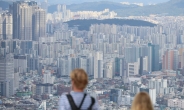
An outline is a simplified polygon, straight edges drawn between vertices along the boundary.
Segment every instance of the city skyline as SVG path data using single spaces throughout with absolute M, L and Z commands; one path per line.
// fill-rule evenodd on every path
M 40 3 L 33 1 L 20 1 L 18 0 L 11 3 L 8 9 L 0 8 L 0 109 L 18 109 L 22 110 L 26 109 L 53 110 L 57 110 L 59 101 L 62 94 L 70 93 L 71 87 L 70 72 L 77 68 L 81 68 L 85 70 L 88 75 L 89 82 L 85 90 L 85 92 L 96 99 L 99 104 L 99 110 L 123 110 L 130 110 L 135 95 L 140 92 L 148 92 L 155 110 L 171 109 L 184 110 L 184 32 L 184 16 L 168 15 L 163 13 L 159 14 L 150 13 L 143 15 L 122 16 L 114 8 L 120 4 L 116 4 L 113 8 L 104 7 L 106 9 L 100 10 L 73 10 L 65 4 L 60 4 L 54 5 L 55 9 L 50 12 L 48 2 L 40 1 Z M 175 6 L 180 7 L 181 0 L 174 1 L 172 1 L 158 5 L 153 5 L 148 8 L 151 10 L 158 6 L 162 6 L 166 4 Z M 131 8 L 140 9 L 147 8 L 147 6 L 136 6 Z M 179 11 L 173 9 L 173 12 L 180 13 Z M 132 13 L 138 13 L 138 11 Z
M 149 0 L 115 0 L 112 2 L 118 2 L 119 3 L 123 2 L 134 3 L 142 3 L 146 5 L 150 4 L 154 4 L 161 3 L 169 1 L 170 0 L 153 0 L 155 1 Z M 56 0 L 55 0 L 51 2 L 50 0 L 47 0 L 48 3 L 53 3 L 53 2 L 59 4 L 57 3 L 68 4 L 73 4 L 87 2 L 95 2 L 104 1 L 102 0 L 94 0 L 84 1 L 86 0 L 78 1 L 74 0 L 66 1 L 67 0 L 60 2 L 62 1 Z M 113 1 L 111 0 L 105 0 L 108 1 Z
M 152 4 L 153 4 L 161 3 L 166 2 L 170 0 L 153 0 L 155 1 L 149 0 L 114 0 L 114 2 L 120 2 L 118 3 L 122 2 L 137 3 Z M 34 1 L 41 2 L 46 2 L 50 3 L 54 4 L 52 3 L 61 4 L 59 3 L 65 4 L 69 4 L 67 3 L 72 4 L 86 2 L 85 0 L 79 1 L 81 2 L 74 0 L 64 1 L 54 0 L 50 1 L 52 0 L 36 0 Z M 90 2 L 102 1 L 104 0 L 91 0 L 87 1 Z M 18 0 L 5 0 L 8 1 L 15 1 L 13 2 L 18 1 L 20 0 Z M 112 1 L 110 0 L 105 0 L 108 1 Z M 0 0 L 2 1 L 4 0 Z

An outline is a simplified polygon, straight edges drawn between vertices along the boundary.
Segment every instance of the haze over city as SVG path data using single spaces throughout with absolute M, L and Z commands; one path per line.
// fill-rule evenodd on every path
M 55 4 L 60 4 L 58 3 L 67 4 L 73 4 L 87 2 L 96 2 L 105 1 L 118 2 L 118 3 L 122 2 L 137 3 L 152 4 L 153 4 L 161 3 L 166 2 L 170 0 L 153 0 L 155 1 L 151 0 L 112 0 L 114 1 L 110 0 L 86 0 L 88 1 L 84 0 L 79 0 L 81 1 L 75 0 L 47 0 L 48 3 Z M 35 1 L 39 2 L 43 2 L 46 0 L 35 0 Z M 5 1 L 17 1 L 19 0 L 3 0 Z M 2 1 L 4 1 L 2 0 L 0 0 Z
M 59 3 L 72 4 L 80 3 L 87 2 L 95 2 L 104 1 L 119 2 L 119 3 L 122 2 L 137 3 L 151 4 L 155 4 L 170 1 L 168 0 L 153 0 L 155 1 L 151 0 L 112 0 L 114 1 L 110 0 L 87 0 L 89 1 L 83 0 L 79 0 L 81 1 L 75 0 L 61 0 L 63 1 L 59 0 L 48 0 L 48 3 L 52 3 L 51 4 L 55 3 Z M 38 2 L 41 1 L 41 2 L 45 0 L 37 0 Z
M 88 75 L 89 82 L 84 92 L 93 97 L 99 106 L 99 110 L 130 110 L 135 96 L 140 92 L 146 92 L 150 98 L 155 110 L 184 110 L 184 0 L 178 0 L 108 0 L 104 1 L 96 0 L 41 0 L 28 1 L 24 0 L 0 0 L 0 110 L 59 110 L 59 103 L 61 99 L 61 95 L 69 94 L 73 90 L 72 81 L 70 78 L 71 71 L 77 68 L 83 69 Z

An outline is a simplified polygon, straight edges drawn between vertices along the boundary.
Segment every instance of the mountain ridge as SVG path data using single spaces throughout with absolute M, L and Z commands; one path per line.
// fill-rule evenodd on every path
M 165 2 L 169 0 L 153 0 L 155 1 L 151 0 L 114 0 L 112 1 L 114 2 L 120 3 L 121 2 L 137 3 L 151 4 L 149 3 L 154 4 Z M 86 2 L 86 0 L 79 0 L 81 1 L 73 0 L 61 0 L 63 1 L 59 0 L 52 0 L 52 4 L 54 1 L 55 5 L 56 3 L 59 4 L 57 3 L 68 4 L 76 4 Z M 88 2 L 98 2 L 102 0 L 100 0 L 88 0 Z M 105 1 L 111 1 L 113 0 L 107 0 Z
M 85 11 L 83 10 L 90 11 L 101 11 L 107 8 L 111 10 L 109 11 L 114 11 L 119 14 L 117 15 L 121 17 L 134 16 L 145 16 L 152 14 L 156 14 L 177 16 L 184 15 L 184 0 L 171 0 L 167 2 L 154 5 L 139 6 L 137 5 L 124 5 L 120 3 L 108 2 L 100 1 L 102 2 L 87 2 L 80 4 L 67 5 L 67 8 L 73 11 Z M 54 5 L 49 7 L 49 12 L 53 12 L 57 10 L 56 5 Z M 55 9 L 53 8 L 54 6 L 55 8 Z
M 111 2 L 107 1 L 101 1 L 99 2 L 86 2 L 79 4 L 75 4 L 67 5 L 67 9 L 70 9 L 72 11 L 101 11 L 107 8 L 111 10 L 115 10 L 125 8 L 131 8 L 138 7 L 138 5 L 133 5 L 135 4 L 129 5 L 124 5 L 120 3 Z M 57 10 L 57 5 L 50 5 L 52 6 L 48 7 L 48 11 L 51 13 L 52 13 Z
M 183 16 L 184 14 L 184 0 L 171 0 L 167 2 L 154 5 L 139 6 L 137 5 L 124 5 L 120 3 L 106 1 L 96 2 L 85 2 L 81 4 L 76 4 L 66 5 L 68 6 L 66 7 L 72 11 L 101 11 L 107 8 L 111 10 L 109 11 L 114 11 L 117 13 L 119 17 L 136 16 L 147 16 L 151 14 L 163 15 L 174 16 Z M 8 9 L 9 5 L 13 2 L 4 1 L 0 1 L 0 7 L 4 10 Z M 48 12 L 52 13 L 58 10 L 56 5 L 52 5 L 48 7 Z
M 119 16 L 137 16 L 137 15 L 141 16 L 153 14 L 161 15 L 176 16 L 180 16 L 184 15 L 184 1 L 182 0 L 170 0 L 170 1 L 163 3 L 155 5 L 146 6 L 142 7 L 139 7 L 135 9 L 130 9 L 124 10 L 118 9 L 120 10 L 115 10 L 115 12 L 117 12 Z

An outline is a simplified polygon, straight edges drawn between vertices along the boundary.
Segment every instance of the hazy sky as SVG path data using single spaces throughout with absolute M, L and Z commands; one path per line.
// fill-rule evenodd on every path
M 130 2 L 135 3 L 133 2 L 138 3 L 142 3 L 146 4 L 153 3 L 160 3 L 165 2 L 170 0 L 48 0 L 49 3 L 61 3 L 66 4 L 79 3 L 86 2 L 101 1 L 106 1 L 121 2 Z M 42 0 L 41 0 L 39 1 L 44 1 Z

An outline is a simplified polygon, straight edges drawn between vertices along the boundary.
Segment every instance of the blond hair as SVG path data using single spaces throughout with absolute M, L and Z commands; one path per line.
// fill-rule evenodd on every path
M 86 72 L 84 71 L 86 70 L 80 69 L 75 69 L 71 72 L 70 77 L 74 84 L 76 88 L 83 90 L 84 90 L 88 83 L 88 76 Z
M 153 106 L 151 100 L 149 96 L 146 92 L 141 92 L 137 94 L 133 102 L 131 110 L 153 110 Z

